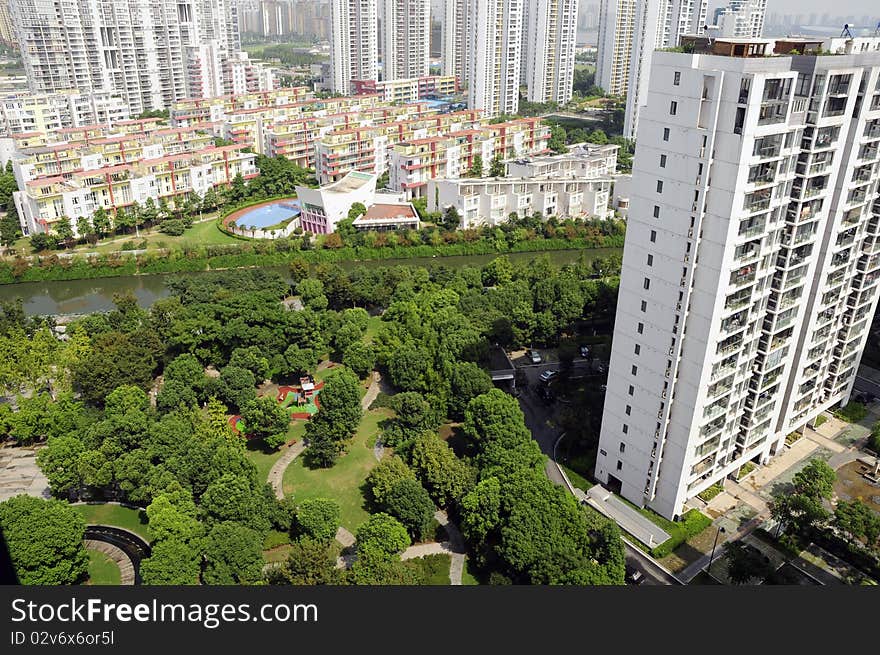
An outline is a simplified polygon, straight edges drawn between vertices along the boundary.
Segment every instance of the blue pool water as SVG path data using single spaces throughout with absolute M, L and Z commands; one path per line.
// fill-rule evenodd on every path
M 236 225 L 240 227 L 247 227 L 254 226 L 257 228 L 265 228 L 279 223 L 300 214 L 299 200 L 285 200 L 277 203 L 256 208 L 246 213 L 235 221 Z

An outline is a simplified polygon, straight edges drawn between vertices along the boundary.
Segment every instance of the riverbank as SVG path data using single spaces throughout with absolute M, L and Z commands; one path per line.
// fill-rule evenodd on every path
M 140 306 L 146 308 L 169 293 L 165 283 L 168 274 L 119 276 L 91 279 L 25 282 L 20 284 L 0 285 L 0 302 L 21 300 L 26 315 L 76 315 L 113 310 L 113 297 L 117 294 L 131 293 L 135 296 Z M 368 268 L 403 265 L 408 266 L 446 266 L 452 268 L 485 265 L 500 254 L 494 254 L 398 259 L 379 259 L 359 261 L 338 261 L 338 265 L 347 270 L 360 266 Z M 523 263 L 542 257 L 549 257 L 553 265 L 560 266 L 573 263 L 583 258 L 588 262 L 621 255 L 621 248 L 591 248 L 579 250 L 572 249 L 513 253 L 504 253 L 515 263 Z M 285 265 L 266 268 L 288 276 L 289 268 Z M 197 276 L 201 272 L 189 273 Z
M 134 254 L 116 253 L 91 257 L 61 258 L 53 254 L 30 260 L 23 258 L 0 261 L 0 285 L 36 282 L 87 280 L 116 277 L 130 277 L 174 273 L 190 273 L 225 269 L 284 266 L 295 260 L 302 260 L 312 264 L 388 260 L 427 259 L 451 257 L 536 253 L 566 250 L 622 249 L 624 237 L 620 236 L 589 238 L 541 238 L 520 241 L 510 244 L 506 241 L 485 239 L 469 242 L 431 245 L 367 247 L 363 246 L 279 251 L 279 242 L 261 242 L 206 246 L 194 249 Z M 291 244 L 281 244 L 282 249 Z

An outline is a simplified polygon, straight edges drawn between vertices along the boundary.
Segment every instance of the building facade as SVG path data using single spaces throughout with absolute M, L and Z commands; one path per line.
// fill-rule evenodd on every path
M 730 0 L 728 6 L 721 8 L 717 13 L 714 34 L 719 37 L 726 38 L 761 38 L 763 34 L 767 0 Z
M 637 0 L 635 7 L 633 37 L 626 91 L 626 104 L 623 135 L 634 140 L 638 126 L 639 113 L 646 100 L 648 91 L 652 57 L 655 50 L 679 46 L 682 36 L 689 34 L 696 34 L 705 24 L 708 0 L 672 0 L 659 2 L 658 0 Z
M 380 0 L 383 9 L 381 30 L 382 42 L 382 79 L 387 81 L 423 77 L 429 75 L 430 35 L 431 30 L 430 11 L 430 0 Z
M 132 114 L 169 106 L 178 99 L 209 93 L 222 85 L 221 63 L 226 57 L 240 50 L 237 15 L 230 0 L 104 0 L 21 0 L 10 4 L 12 21 L 31 92 L 45 94 L 74 88 L 84 92 L 111 92 L 123 98 Z
M 596 469 L 600 481 L 635 504 L 650 507 L 668 519 L 681 514 L 685 501 L 752 461 L 762 464 L 783 448 L 786 435 L 812 421 L 821 411 L 848 400 L 876 304 L 880 223 L 877 200 L 880 137 L 880 37 L 850 44 L 839 56 L 770 56 L 774 43 L 713 40 L 710 54 L 654 53 L 647 103 L 640 120 L 614 338 Z M 805 51 L 809 45 L 788 43 L 783 51 Z
M 470 0 L 447 0 L 444 4 L 444 11 L 442 27 L 442 40 L 441 71 L 444 76 L 457 76 L 462 86 L 467 86 L 469 72 L 468 55 L 470 45 L 469 30 L 470 8 Z
M 377 0 L 331 0 L 331 41 L 330 58 L 333 82 L 333 90 L 344 95 L 351 95 L 352 80 L 378 80 L 378 25 Z
M 121 121 L 112 126 L 96 125 L 62 129 L 49 133 L 16 134 L 13 168 L 19 190 L 13 193 L 24 233 L 52 232 L 60 219 L 69 218 L 76 233 L 79 217 L 90 217 L 101 207 L 112 217 L 120 209 L 129 209 L 136 203 L 143 205 L 150 197 L 157 203 L 163 199 L 171 206 L 190 193 L 201 197 L 208 189 L 229 185 L 238 174 L 248 179 L 256 176 L 255 155 L 239 145 L 215 147 L 212 135 L 193 128 L 168 128 L 158 118 Z
M 524 3 L 525 17 L 522 50 L 522 81 L 527 87 L 527 99 L 532 102 L 555 102 L 562 105 L 570 101 L 572 93 L 579 0 L 538 0 Z
M 519 91 L 521 71 L 521 47 L 523 27 L 523 0 L 471 0 L 469 4 L 468 30 L 469 46 L 467 51 L 469 71 L 467 78 L 468 90 L 468 108 L 481 110 L 489 118 L 504 114 L 517 114 L 519 105 Z
M 0 137 L 10 137 L 15 134 L 33 132 L 50 133 L 60 129 L 98 124 L 106 125 L 129 119 L 128 107 L 120 97 L 107 93 L 84 93 L 74 90 L 48 94 L 11 94 L 0 97 Z
M 602 0 L 600 4 L 600 16 L 595 83 L 608 94 L 622 96 L 626 94 L 628 88 L 630 64 L 633 48 L 636 7 L 636 0 Z

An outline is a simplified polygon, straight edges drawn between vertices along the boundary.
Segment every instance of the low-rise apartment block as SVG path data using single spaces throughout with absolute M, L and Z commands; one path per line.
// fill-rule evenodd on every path
M 0 137 L 9 137 L 16 133 L 39 132 L 49 133 L 65 128 L 97 124 L 112 124 L 129 118 L 129 109 L 121 97 L 106 92 L 84 93 L 74 90 L 60 92 L 40 94 L 14 93 L 0 97 Z
M 157 203 L 164 199 L 172 208 L 176 201 L 191 193 L 201 196 L 209 189 L 227 185 L 239 174 L 247 178 L 256 177 L 255 156 L 240 145 L 216 147 L 212 135 L 193 128 L 168 128 L 157 119 L 124 120 L 111 127 L 97 125 L 62 129 L 50 134 L 35 132 L 16 135 L 13 168 L 19 189 L 14 196 L 24 233 L 51 232 L 62 217 L 70 219 L 75 231 L 78 217 L 91 216 L 99 207 L 111 214 L 134 203 L 143 204 L 150 197 Z

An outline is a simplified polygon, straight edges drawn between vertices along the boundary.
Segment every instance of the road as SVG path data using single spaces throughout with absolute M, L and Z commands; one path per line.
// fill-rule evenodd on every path
M 514 362 L 518 370 L 522 370 L 528 383 L 526 388 L 519 387 L 519 404 L 525 416 L 526 424 L 544 454 L 549 458 L 545 469 L 549 479 L 562 487 L 565 483 L 553 459 L 555 443 L 561 433 L 553 421 L 555 405 L 549 404 L 539 396 L 537 390 L 542 383 L 538 378 L 544 370 L 559 370 L 560 362 L 551 362 L 539 364 L 526 363 L 523 358 L 519 358 Z M 627 565 L 640 571 L 645 577 L 644 585 L 682 585 L 680 581 L 659 566 L 639 549 L 628 541 L 624 540 L 625 553 Z M 578 357 L 573 363 L 573 373 L 586 372 L 592 368 L 592 363 Z

